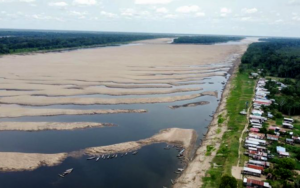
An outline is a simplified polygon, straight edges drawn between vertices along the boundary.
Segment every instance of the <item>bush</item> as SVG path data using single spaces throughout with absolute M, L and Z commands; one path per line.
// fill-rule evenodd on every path
M 219 188 L 237 188 L 237 181 L 234 177 L 227 175 L 223 175 L 225 176 L 222 176 L 221 180 L 221 184 L 220 184 Z

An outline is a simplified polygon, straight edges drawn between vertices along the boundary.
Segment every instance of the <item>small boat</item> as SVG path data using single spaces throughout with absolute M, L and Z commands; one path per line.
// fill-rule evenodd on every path
M 139 152 L 137 151 L 135 151 L 131 154 L 135 155 Z
M 69 169 L 66 170 L 66 171 L 61 174 L 57 174 L 61 177 L 64 178 L 66 175 L 70 174 L 73 170 L 73 168 Z
M 99 161 L 100 157 L 99 155 L 96 159 L 96 161 Z
M 174 185 L 174 182 L 172 178 L 171 181 L 172 185 Z
M 100 158 L 105 159 L 105 155 L 101 155 L 103 156 Z
M 116 153 L 115 157 L 116 159 L 118 155 Z
M 181 168 L 176 169 L 181 172 L 184 171 L 184 170 L 185 169 Z
M 110 157 L 110 155 L 108 155 L 106 159 L 109 159 Z
M 87 160 L 92 160 L 96 158 L 97 157 L 94 156 L 87 158 Z
M 121 157 L 125 156 L 123 155 L 125 154 L 121 154 Z
M 128 154 L 126 151 L 125 156 Z

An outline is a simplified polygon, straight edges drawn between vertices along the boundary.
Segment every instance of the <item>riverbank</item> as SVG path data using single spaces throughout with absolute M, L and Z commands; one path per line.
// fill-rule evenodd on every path
M 207 133 L 202 141 L 201 146 L 197 149 L 193 160 L 189 163 L 187 168 L 181 176 L 177 180 L 173 188 L 188 188 L 201 187 L 203 183 L 201 179 L 205 176 L 205 172 L 211 167 L 211 162 L 213 158 L 216 154 L 216 152 L 220 146 L 222 136 L 227 129 L 226 125 L 224 125 L 225 122 L 221 124 L 218 123 L 220 115 L 226 117 L 227 114 L 226 105 L 229 93 L 232 87 L 232 81 L 235 77 L 240 62 L 239 58 L 235 63 L 231 73 L 232 75 L 228 81 L 222 94 L 221 100 L 219 105 L 217 109 L 209 126 Z M 212 148 L 212 153 L 207 153 L 208 147 Z
M 221 159 L 224 163 L 223 163 L 216 159 L 219 155 L 224 157 L 224 154 L 220 154 L 220 151 L 226 150 L 227 151 L 229 147 L 227 141 L 231 139 L 231 136 L 227 138 L 227 134 L 233 132 L 236 134 L 240 134 L 239 132 L 232 129 L 235 125 L 231 125 L 232 121 L 236 121 L 234 119 L 239 112 L 233 112 L 230 108 L 234 107 L 238 109 L 246 103 L 241 103 L 241 101 L 237 101 L 236 97 L 235 92 L 242 92 L 236 89 L 242 88 L 242 85 L 238 85 L 237 80 L 239 80 L 240 82 L 241 76 L 238 70 L 241 60 L 239 57 L 235 62 L 233 67 L 229 71 L 231 76 L 224 89 L 220 103 L 214 115 L 204 139 L 203 140 L 200 147 L 197 150 L 194 159 L 189 163 L 187 168 L 181 176 L 177 180 L 173 188 L 183 188 L 206 187 L 217 187 L 222 175 L 223 170 L 220 170 L 221 173 L 217 175 L 208 174 L 212 171 L 223 168 L 225 161 L 235 159 L 230 157 Z M 242 46 L 242 51 L 241 56 L 246 50 L 249 45 L 244 45 L 246 46 Z M 210 179 L 211 184 L 207 183 Z M 248 83 L 243 86 L 248 86 Z M 234 115 L 231 113 L 236 113 Z M 226 166 L 226 171 L 228 170 Z

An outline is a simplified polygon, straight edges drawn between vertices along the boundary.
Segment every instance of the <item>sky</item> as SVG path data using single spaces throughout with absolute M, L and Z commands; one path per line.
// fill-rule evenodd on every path
M 75 30 L 92 31 L 144 32 L 159 33 L 207 34 L 265 36 L 275 36 L 300 37 L 300 0 L 0 0 L 0 28 L 27 29 Z

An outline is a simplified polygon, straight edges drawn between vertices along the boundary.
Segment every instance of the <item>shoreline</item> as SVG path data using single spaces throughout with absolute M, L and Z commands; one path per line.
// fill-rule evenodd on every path
M 241 61 L 241 57 L 239 57 L 235 62 L 232 67 L 228 72 L 231 76 L 226 84 L 220 100 L 220 102 L 212 119 L 205 134 L 205 136 L 202 140 L 200 146 L 196 149 L 195 154 L 192 161 L 188 162 L 188 166 L 178 179 L 176 181 L 173 188 L 184 188 L 201 187 L 203 182 L 202 183 L 202 179 L 205 175 L 206 171 L 212 166 L 211 162 L 216 154 L 218 149 L 219 149 L 220 143 L 218 143 L 222 138 L 223 135 L 227 129 L 227 126 L 222 125 L 221 127 L 218 127 L 218 119 L 219 115 L 226 115 L 227 111 L 225 107 L 226 105 L 227 99 L 232 86 L 232 81 L 235 76 L 235 72 L 237 71 Z M 206 154 L 207 150 L 207 146 L 210 146 L 213 145 L 214 149 L 208 157 Z M 220 133 L 216 133 L 218 128 L 222 128 L 221 129 Z

